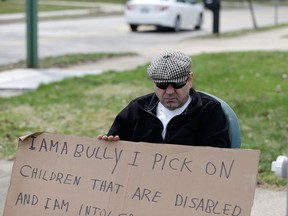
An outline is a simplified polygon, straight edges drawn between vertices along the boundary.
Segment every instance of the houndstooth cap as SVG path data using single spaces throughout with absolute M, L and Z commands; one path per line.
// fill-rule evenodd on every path
M 186 81 L 188 76 L 191 72 L 192 62 L 191 58 L 185 54 L 179 51 L 174 51 L 170 52 L 165 52 L 161 54 L 153 60 L 152 61 L 147 70 L 147 73 L 150 78 L 156 83 L 168 82 L 170 83 L 175 82 L 177 83 Z

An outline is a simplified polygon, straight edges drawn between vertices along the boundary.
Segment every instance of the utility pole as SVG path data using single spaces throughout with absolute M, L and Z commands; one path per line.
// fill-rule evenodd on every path
M 38 4 L 38 0 L 26 0 L 26 38 L 27 44 L 26 48 L 27 54 L 27 67 L 30 68 L 38 68 L 38 27 L 37 29 L 38 18 L 37 13 L 38 9 L 37 4 Z

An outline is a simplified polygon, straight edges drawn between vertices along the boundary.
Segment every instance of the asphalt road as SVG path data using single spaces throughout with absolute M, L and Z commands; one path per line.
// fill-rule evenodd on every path
M 204 23 L 202 31 L 183 31 L 178 34 L 171 32 L 157 32 L 152 28 L 140 27 L 140 31 L 136 33 L 132 33 L 127 25 L 123 16 L 96 17 L 72 19 L 45 21 L 39 22 L 38 27 L 38 48 L 39 58 L 50 56 L 61 55 L 72 53 L 111 52 L 138 52 L 144 48 L 151 47 L 161 44 L 162 46 L 178 43 L 182 41 L 204 35 L 211 34 L 212 30 L 212 12 L 205 10 Z M 0 64 L 4 64 L 11 63 L 26 59 L 26 32 L 25 23 L 4 24 L 0 25 Z M 243 8 L 225 9 L 221 10 L 220 19 L 220 32 L 233 31 L 243 29 L 249 29 L 253 28 L 253 24 L 250 12 L 247 6 Z M 255 6 L 255 16 L 259 27 L 275 24 L 275 7 Z M 278 23 L 288 22 L 288 18 L 287 13 L 288 7 L 281 6 L 278 11 Z M 122 8 L 117 9 L 122 10 Z

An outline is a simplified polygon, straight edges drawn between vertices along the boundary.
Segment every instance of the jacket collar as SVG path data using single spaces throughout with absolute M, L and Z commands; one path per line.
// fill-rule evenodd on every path
M 150 93 L 150 94 L 142 96 L 143 97 L 138 98 L 138 100 L 136 101 L 139 107 L 140 107 L 144 110 L 151 113 L 156 114 L 156 109 L 157 105 L 159 102 L 159 100 L 155 93 Z M 189 95 L 192 96 L 192 100 L 185 111 L 183 112 L 188 113 L 189 113 L 202 106 L 202 100 L 200 94 L 192 88 L 190 91 Z

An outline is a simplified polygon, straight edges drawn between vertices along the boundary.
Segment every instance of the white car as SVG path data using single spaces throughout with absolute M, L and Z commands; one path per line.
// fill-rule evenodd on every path
M 158 27 L 156 28 L 167 27 L 172 29 L 176 32 L 179 32 L 181 30 L 185 30 L 200 29 L 203 21 L 204 8 L 202 4 L 198 3 L 194 0 L 129 0 L 126 4 L 124 9 L 124 13 L 127 23 L 129 24 L 132 31 L 137 31 L 138 26 L 143 25 L 152 25 Z

